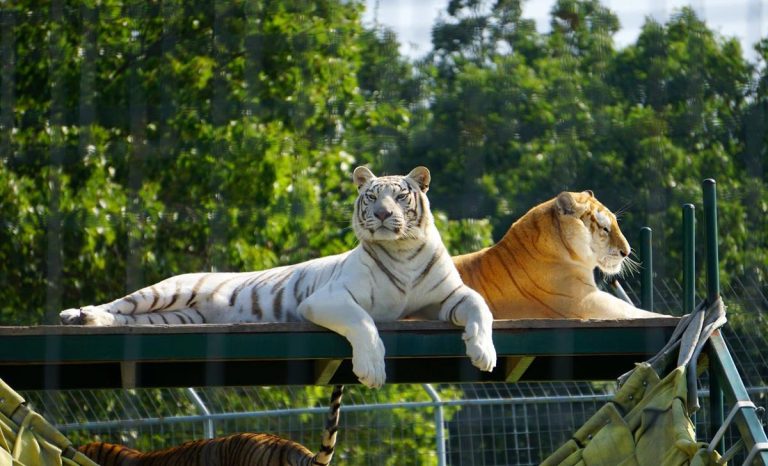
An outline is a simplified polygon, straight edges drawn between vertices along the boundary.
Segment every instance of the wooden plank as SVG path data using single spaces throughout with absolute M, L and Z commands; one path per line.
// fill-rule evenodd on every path
M 308 322 L 291 322 L 289 323 L 248 323 L 226 324 L 176 325 L 155 324 L 151 325 L 135 325 L 102 327 L 51 325 L 29 326 L 0 326 L 0 336 L 23 336 L 87 335 L 178 334 L 203 333 L 209 334 L 222 333 L 278 333 L 282 332 L 299 333 L 317 333 L 328 332 L 327 329 Z M 679 318 L 670 316 L 658 317 L 660 318 L 640 319 L 605 320 L 553 319 L 523 319 L 497 320 L 492 324 L 495 331 L 513 330 L 571 328 L 651 328 L 677 325 Z M 392 322 L 383 322 L 376 324 L 379 331 L 450 331 L 459 329 L 452 324 L 440 321 L 407 320 Z

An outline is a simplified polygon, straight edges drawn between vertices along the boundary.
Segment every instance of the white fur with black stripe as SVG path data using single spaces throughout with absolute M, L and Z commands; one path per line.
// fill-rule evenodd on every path
M 375 177 L 366 167 L 358 167 L 352 176 L 359 192 L 351 222 L 360 244 L 350 251 L 293 265 L 247 273 L 198 273 L 175 276 L 106 304 L 62 311 L 60 317 L 63 324 L 107 325 L 263 322 L 307 320 L 335 331 L 348 339 L 353 349 L 353 370 L 362 383 L 370 387 L 380 387 L 385 381 L 384 358 L 385 350 L 374 322 L 391 321 L 413 315 L 452 322 L 463 327 L 467 354 L 478 369 L 489 371 L 496 365 L 496 354 L 491 337 L 492 315 L 483 298 L 463 283 L 435 227 L 426 195 L 430 179 L 429 170 L 419 166 L 406 176 Z

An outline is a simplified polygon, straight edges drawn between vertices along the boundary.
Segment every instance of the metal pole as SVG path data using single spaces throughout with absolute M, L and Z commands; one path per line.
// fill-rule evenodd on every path
M 704 212 L 706 255 L 707 285 L 707 302 L 712 303 L 720 297 L 717 221 L 717 209 L 716 186 L 715 179 L 705 179 L 702 184 L 704 203 Z M 711 366 L 709 371 L 710 381 L 710 429 L 713 434 L 722 424 L 724 417 L 722 382 L 716 372 Z M 721 439 L 717 448 L 720 452 L 724 452 L 724 440 Z
M 215 430 L 213 420 L 209 417 L 211 413 L 199 395 L 194 388 L 189 387 L 187 390 L 193 402 L 196 406 L 206 417 L 204 427 L 204 434 L 206 438 L 211 439 L 214 437 Z
M 720 295 L 719 269 L 717 221 L 717 213 L 716 184 L 714 179 L 706 179 L 703 183 L 704 205 L 705 234 L 706 240 L 707 261 L 706 265 L 707 271 L 707 298 L 711 302 L 717 299 Z
M 446 450 L 444 428 L 444 416 L 442 400 L 440 398 L 438 394 L 431 384 L 422 384 L 422 386 L 434 403 L 435 411 L 436 437 L 438 464 L 438 466 L 446 466 L 447 462 L 446 457 Z
M 613 279 L 610 283 L 610 285 L 613 290 L 615 295 L 619 298 L 633 306 L 635 306 L 631 299 L 623 288 L 618 279 Z
M 652 241 L 652 230 L 648 227 L 641 228 L 640 247 L 640 252 L 642 264 L 641 273 L 641 308 L 649 311 L 653 311 L 653 282 Z
M 695 208 L 693 204 L 685 204 L 683 207 L 683 310 L 683 315 L 693 313 L 695 306 Z

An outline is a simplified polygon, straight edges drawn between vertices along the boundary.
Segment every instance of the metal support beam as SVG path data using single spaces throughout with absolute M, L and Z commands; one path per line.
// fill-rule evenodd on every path
M 750 400 L 749 394 L 744 385 L 720 331 L 714 332 L 710 338 L 708 346 L 710 361 L 710 378 L 716 378 L 723 381 L 723 388 L 729 403 L 734 404 L 739 401 L 746 401 Z M 768 442 L 763 426 L 754 409 L 744 409 L 734 419 L 747 452 L 751 452 L 756 445 L 764 444 Z M 757 464 L 768 465 L 768 451 L 760 451 L 755 453 L 755 459 L 761 460 Z M 722 439 L 716 447 L 720 452 L 724 452 Z M 713 391 L 710 387 L 710 396 Z
M 518 382 L 525 372 L 529 367 L 535 358 L 531 356 L 511 356 L 506 358 L 506 367 L 505 365 L 506 376 L 505 381 L 508 383 Z
M 136 388 L 136 361 L 121 361 L 120 364 L 120 368 L 121 384 L 123 389 L 131 389 Z
M 315 362 L 315 385 L 328 385 L 341 364 L 343 360 L 341 359 L 321 359 L 316 361 Z

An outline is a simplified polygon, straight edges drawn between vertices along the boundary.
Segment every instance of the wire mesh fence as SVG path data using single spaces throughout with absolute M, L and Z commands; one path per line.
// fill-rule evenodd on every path
M 459 398 L 430 401 L 406 399 L 396 405 L 364 403 L 356 387 L 347 390 L 352 396 L 345 401 L 339 433 L 338 464 L 370 464 L 534 465 L 562 444 L 612 396 L 608 391 L 587 383 L 581 384 L 577 392 L 591 392 L 587 395 L 567 395 L 568 387 L 526 383 L 498 387 L 496 396 L 487 398 L 488 392 L 478 393 L 475 385 L 459 386 Z M 207 423 L 212 423 L 215 436 L 238 432 L 271 432 L 299 441 L 311 448 L 318 446 L 326 408 L 315 406 L 275 409 L 273 404 L 265 404 L 262 411 L 220 412 L 176 415 L 167 417 L 121 418 L 117 414 L 112 420 L 77 423 L 65 422 L 58 425 L 73 440 L 83 442 L 95 439 L 121 443 L 146 449 L 154 449 L 177 444 L 190 439 L 208 437 Z M 700 441 L 710 437 L 707 392 L 701 391 L 702 410 L 695 417 Z M 768 387 L 753 387 L 750 391 L 756 404 L 765 408 Z M 68 398 L 97 398 L 97 393 L 62 393 L 56 403 L 69 403 Z M 442 437 L 436 433 L 434 415 L 439 408 L 446 411 Z M 562 394 L 551 396 L 520 396 L 523 391 L 554 391 Z M 237 389 L 242 395 L 257 397 L 264 388 Z M 184 398 L 184 390 L 161 390 L 174 393 L 174 397 L 183 404 L 190 401 Z M 729 447 L 739 439 L 734 430 L 726 437 Z M 394 388 L 414 394 L 418 389 L 406 386 Z M 445 462 L 440 462 L 441 441 L 445 452 Z M 295 395 L 304 389 L 282 389 Z M 125 393 L 111 393 L 116 398 L 127 397 Z M 47 410 L 49 418 L 57 410 Z M 160 390 L 138 390 L 145 392 L 156 392 Z M 147 411 L 147 406 L 134 406 Z M 205 395 L 210 390 L 199 390 Z
M 355 386 L 347 387 L 343 402 L 337 459 L 338 464 L 361 465 L 395 464 L 400 465 L 535 465 L 562 444 L 613 395 L 616 385 L 610 381 L 570 381 L 562 382 L 501 384 L 389 385 L 378 391 Z M 330 389 L 326 387 L 291 387 L 226 387 L 187 389 L 83 390 L 24 393 L 31 404 L 77 443 L 98 440 L 122 443 L 145 450 L 164 448 L 193 439 L 224 435 L 237 432 L 269 432 L 299 441 L 312 450 L 319 445 Z M 733 357 L 755 404 L 763 410 L 768 408 L 768 369 L 764 349 L 768 344 L 765 331 L 766 293 L 754 282 L 735 281 L 723 291 L 731 323 L 724 330 Z M 679 287 L 674 283 L 656 283 L 654 300 L 658 311 L 675 314 L 680 304 L 674 296 Z M 698 439 L 704 441 L 710 437 L 707 376 L 700 377 L 701 410 L 695 416 Z M 726 437 L 726 447 L 738 442 L 738 433 L 732 426 Z

